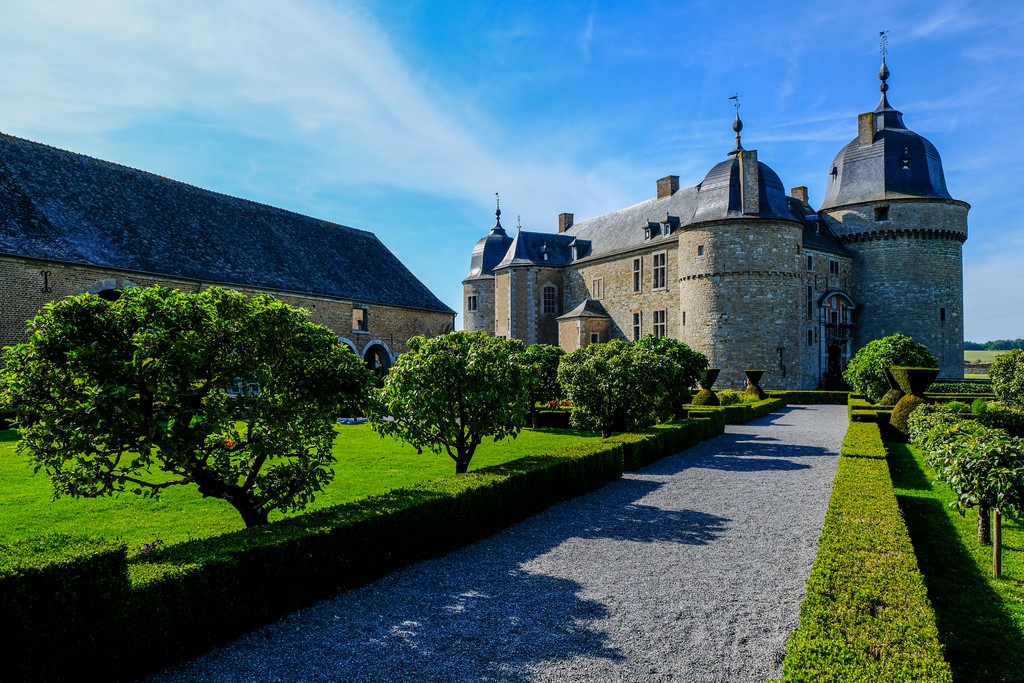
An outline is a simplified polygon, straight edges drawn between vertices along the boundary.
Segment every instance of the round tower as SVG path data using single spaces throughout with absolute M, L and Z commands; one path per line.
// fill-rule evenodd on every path
M 496 201 L 496 224 L 487 235 L 478 241 L 472 253 L 470 271 L 462 283 L 464 288 L 463 310 L 464 308 L 463 330 L 468 331 L 484 330 L 493 336 L 495 332 L 495 279 L 494 268 L 504 257 L 512 241 L 500 224 L 500 202 Z
M 680 339 L 708 357 L 712 366 L 721 367 L 718 386 L 737 388 L 744 385 L 744 369 L 765 369 L 765 386 L 784 388 L 804 388 L 802 345 L 803 324 L 800 314 L 803 299 L 799 265 L 803 225 L 790 211 L 781 180 L 771 168 L 757 160 L 756 150 L 744 150 L 740 142 L 741 122 L 737 113 L 735 121 L 736 145 L 726 160 L 713 167 L 698 187 L 692 217 L 683 224 L 678 240 L 678 257 L 680 276 Z
M 879 74 L 881 98 L 875 110 L 858 116 L 858 136 L 841 150 L 831 165 L 824 202 L 818 213 L 853 256 L 852 296 L 858 304 L 853 346 L 858 349 L 870 341 L 899 332 L 925 344 L 939 360 L 940 377 L 963 378 L 963 289 L 962 244 L 967 238 L 968 203 L 953 199 L 946 188 L 940 155 L 930 141 L 906 128 L 901 113 L 887 101 L 889 71 L 884 56 Z

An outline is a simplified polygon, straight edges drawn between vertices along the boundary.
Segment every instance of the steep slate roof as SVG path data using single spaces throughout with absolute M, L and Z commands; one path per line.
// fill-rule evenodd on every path
M 586 317 L 606 318 L 610 317 L 601 303 L 595 299 L 587 298 L 571 311 L 560 316 L 556 319 L 563 320 L 574 319 Z
M 788 200 L 790 210 L 803 224 L 803 248 L 828 252 L 847 257 L 852 259 L 852 254 L 841 244 L 839 240 L 831 231 L 826 223 L 820 219 L 815 211 L 807 204 L 798 199 L 791 197 Z
M 419 281 L 372 233 L 191 186 L 142 171 L 6 135 L 0 134 L 0 254 L 225 284 L 341 298 L 354 301 L 454 313 Z

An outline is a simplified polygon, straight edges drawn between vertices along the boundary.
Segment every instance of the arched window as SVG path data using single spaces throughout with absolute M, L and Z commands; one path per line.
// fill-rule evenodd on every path
M 552 285 L 544 285 L 542 292 L 542 313 L 546 315 L 556 315 L 558 310 L 557 301 L 557 288 Z

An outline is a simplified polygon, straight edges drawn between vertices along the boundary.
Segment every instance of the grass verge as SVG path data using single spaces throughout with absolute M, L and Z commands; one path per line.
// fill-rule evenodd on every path
M 1024 529 L 1021 524 L 1003 518 L 1003 579 L 991 579 L 992 547 L 979 545 L 976 540 L 977 512 L 970 511 L 963 517 L 948 506 L 955 496 L 943 483 L 933 481 L 935 475 L 918 450 L 908 444 L 889 444 L 891 473 L 898 501 L 909 531 L 936 615 L 940 638 L 945 648 L 955 681 L 959 683 L 982 683 L 1024 680 Z

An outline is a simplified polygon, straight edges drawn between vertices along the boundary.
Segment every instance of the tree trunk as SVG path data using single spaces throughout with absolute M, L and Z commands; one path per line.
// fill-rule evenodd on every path
M 456 460 L 456 474 L 462 474 L 467 472 L 469 464 L 469 459 L 464 459 L 460 457 L 460 458 Z
M 227 500 L 240 514 L 247 528 L 264 525 L 268 523 L 268 512 L 260 509 L 253 503 L 248 500 Z
M 1001 512 L 997 507 L 993 512 L 993 577 L 997 579 L 1001 578 Z
M 535 404 L 533 404 L 530 410 L 531 424 L 532 428 L 535 429 L 539 428 L 539 412 L 537 409 Z
M 989 520 L 990 507 L 985 504 L 980 504 L 978 510 L 978 533 L 977 535 L 979 544 L 984 545 L 992 545 L 991 535 L 990 518 Z

